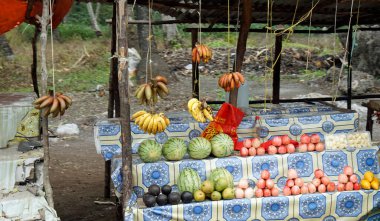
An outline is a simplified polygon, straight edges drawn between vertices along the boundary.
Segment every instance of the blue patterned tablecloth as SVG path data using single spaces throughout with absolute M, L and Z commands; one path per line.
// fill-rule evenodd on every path
M 329 106 L 318 104 L 313 105 L 307 104 L 283 104 L 283 107 L 275 108 L 265 111 L 258 109 L 251 109 L 249 116 L 245 117 L 239 126 L 237 132 L 240 140 L 247 138 L 258 137 L 264 142 L 276 135 L 289 135 L 292 139 L 299 140 L 300 136 L 305 133 L 319 133 L 323 140 L 325 134 L 344 133 L 356 131 L 358 127 L 358 116 L 357 112 L 338 109 L 333 108 Z M 207 123 L 197 123 L 189 117 L 176 117 L 171 119 L 171 123 L 164 132 L 152 135 L 147 134 L 140 130 L 137 125 L 131 122 L 132 140 L 132 152 L 137 153 L 138 147 L 143 140 L 147 139 L 153 139 L 162 144 L 166 142 L 169 137 L 179 137 L 184 139 L 188 142 L 192 138 L 199 136 L 207 126 Z M 109 160 L 116 156 L 121 156 L 121 145 L 120 136 L 121 132 L 120 125 L 117 121 L 108 120 L 97 123 L 94 129 L 95 142 L 98 154 L 102 154 L 105 160 Z M 255 123 L 255 116 L 260 116 L 261 120 Z

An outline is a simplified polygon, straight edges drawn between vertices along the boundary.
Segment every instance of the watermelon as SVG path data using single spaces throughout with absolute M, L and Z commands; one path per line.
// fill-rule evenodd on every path
M 177 185 L 180 192 L 188 191 L 192 193 L 200 189 L 201 185 L 201 179 L 199 175 L 196 170 L 189 168 L 184 168 L 181 172 L 177 180 Z
M 168 160 L 180 160 L 183 158 L 187 151 L 187 147 L 186 144 L 183 139 L 177 138 L 171 138 L 163 145 L 162 149 L 162 153 L 164 157 Z
M 201 137 L 197 137 L 197 138 L 192 139 L 189 144 L 189 147 L 188 152 L 191 158 L 198 159 L 203 159 L 209 156 L 211 152 L 211 143 L 205 138 Z
M 155 162 L 161 159 L 162 151 L 160 144 L 153 140 L 144 140 L 140 145 L 138 149 L 138 154 L 143 162 L 147 163 L 154 162 Z
M 212 138 L 211 140 L 212 150 L 212 154 L 216 157 L 225 157 L 229 156 L 233 153 L 234 149 L 234 143 L 232 139 L 229 135 L 222 133 L 220 133 Z
M 213 170 L 212 170 L 210 175 L 209 180 L 213 181 L 215 184 L 219 178 L 226 179 L 228 182 L 228 187 L 233 188 L 234 188 L 234 180 L 233 176 L 229 171 L 224 168 L 217 168 Z

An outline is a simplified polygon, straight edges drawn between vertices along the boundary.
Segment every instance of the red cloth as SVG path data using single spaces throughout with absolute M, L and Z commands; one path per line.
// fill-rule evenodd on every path
M 203 132 L 201 136 L 204 137 L 209 140 L 216 135 L 222 132 L 229 135 L 233 140 L 235 145 L 234 146 L 235 151 L 236 150 L 240 150 L 238 148 L 238 138 L 236 130 L 239 125 L 241 122 L 244 116 L 244 112 L 239 109 L 228 103 L 224 103 L 214 118 L 214 121 L 210 122 L 210 123 Z
M 271 144 L 272 146 L 272 140 L 268 140 L 268 141 L 261 144 L 260 146 L 264 148 L 265 150 L 266 152 L 268 148 Z M 299 143 L 298 142 L 294 140 L 290 140 L 290 143 L 294 145 L 296 147 L 298 147 Z
M 25 19 L 27 7 L 27 0 L 0 0 L 0 35 L 12 29 L 20 24 L 25 21 Z M 53 28 L 56 28 L 62 21 L 64 17 L 69 11 L 74 0 L 55 0 L 53 8 Z M 35 23 L 35 16 L 37 15 L 41 16 L 42 12 L 42 0 L 37 0 L 34 4 L 31 13 L 30 12 L 31 21 L 27 21 L 25 22 Z

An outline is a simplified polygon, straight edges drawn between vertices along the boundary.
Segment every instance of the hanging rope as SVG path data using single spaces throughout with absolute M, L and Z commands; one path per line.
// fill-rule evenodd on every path
M 307 44 L 308 48 L 307 50 L 306 65 L 306 71 L 308 70 L 308 66 L 310 57 L 311 56 L 310 47 L 310 43 L 311 31 L 312 15 L 312 10 L 310 13 L 309 22 L 309 26 L 308 35 Z M 314 0 L 312 0 L 312 9 L 314 5 Z
M 201 0 L 199 0 L 199 9 L 198 13 L 199 17 L 199 42 L 201 45 L 202 41 L 202 32 L 201 17 L 201 12 L 202 14 L 201 10 L 202 12 Z
M 54 4 L 54 0 L 49 0 L 49 4 L 50 20 L 50 28 L 51 34 L 50 32 L 51 48 L 51 53 L 52 71 L 52 77 L 53 93 L 55 97 L 56 88 L 55 87 L 55 72 L 54 55 L 54 50 L 53 33 L 53 27 L 52 23 L 53 19 L 53 15 L 52 4 Z
M 227 37 L 227 44 L 231 43 L 230 42 L 230 0 L 227 1 L 228 5 L 227 22 L 227 30 L 228 28 Z M 228 47 L 227 56 L 227 73 L 230 72 L 230 63 L 231 49 L 232 48 Z
M 236 35 L 235 33 L 236 40 L 235 55 L 237 55 L 238 40 L 238 36 L 239 34 L 238 30 L 240 23 L 240 0 L 238 2 L 237 15 L 237 19 L 235 31 Z M 234 70 L 236 70 L 236 67 L 237 63 L 235 58 L 234 66 Z
M 152 35 L 151 30 L 152 32 L 151 16 L 152 10 L 153 0 L 148 0 L 148 35 L 147 39 L 148 43 L 148 48 L 146 58 L 146 85 L 148 82 L 149 75 L 151 79 L 152 77 L 152 73 L 151 48 Z
M 335 71 L 336 66 L 335 62 L 336 52 L 336 43 L 337 33 L 336 29 L 337 17 L 338 4 L 338 0 L 336 0 L 335 5 L 334 25 L 334 32 L 333 51 L 334 58 L 333 56 L 333 75 L 332 73 L 333 81 L 332 79 L 333 83 L 332 84 L 334 89 L 337 90 L 336 80 L 335 75 L 336 77 L 336 69 Z M 333 90 L 334 95 L 333 96 L 333 100 L 335 103 L 337 95 Z

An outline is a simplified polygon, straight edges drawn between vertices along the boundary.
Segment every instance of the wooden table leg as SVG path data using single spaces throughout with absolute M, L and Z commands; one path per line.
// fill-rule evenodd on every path
M 108 199 L 110 198 L 111 188 L 110 190 L 111 176 L 111 160 L 107 160 L 106 162 L 105 160 L 105 165 L 104 188 L 104 198 Z
M 372 139 L 373 123 L 372 116 L 374 112 L 374 110 L 372 108 L 368 107 L 367 110 L 367 115 L 366 130 L 370 132 L 370 133 Z

